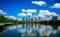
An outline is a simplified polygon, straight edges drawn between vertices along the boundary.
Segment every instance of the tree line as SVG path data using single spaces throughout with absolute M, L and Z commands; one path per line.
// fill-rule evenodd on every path
M 46 25 L 49 24 L 58 24 L 59 25 L 60 24 L 60 20 L 43 20 L 38 22 L 34 21 L 36 22 L 27 22 L 22 20 L 18 21 L 16 18 L 16 20 L 5 18 L 7 17 L 1 16 L 0 17 L 0 23 L 4 23 L 11 22 L 20 23 L 18 24 L 23 23 L 21 24 L 26 23 L 35 23 L 46 24 Z

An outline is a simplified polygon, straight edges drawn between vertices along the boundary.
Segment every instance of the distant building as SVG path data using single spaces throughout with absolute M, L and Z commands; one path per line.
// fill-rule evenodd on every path
M 23 18 L 23 21 L 25 21 L 25 18 Z
M 29 18 L 26 18 L 26 22 L 29 22 Z
M 57 16 L 53 16 L 52 20 L 57 20 Z
M 33 18 L 31 18 L 31 22 L 34 22 L 36 20 Z
M 37 18 L 35 16 L 35 21 L 37 21 Z
M 41 21 L 41 17 L 38 17 L 38 21 Z
M 38 18 L 36 16 L 35 19 L 36 23 L 38 20 Z
M 58 16 L 57 20 L 60 20 L 60 16 Z

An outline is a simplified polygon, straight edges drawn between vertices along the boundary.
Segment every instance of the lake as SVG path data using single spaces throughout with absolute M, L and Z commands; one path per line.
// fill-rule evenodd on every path
M 19 25 L 12 25 L 4 27 L 4 28 L 0 33 L 0 37 L 34 37 L 32 36 L 37 37 L 60 37 L 60 27 L 57 27 L 57 29 L 55 29 L 51 26 L 50 25 L 46 25 L 42 24 L 44 25 L 40 24 L 23 24 Z

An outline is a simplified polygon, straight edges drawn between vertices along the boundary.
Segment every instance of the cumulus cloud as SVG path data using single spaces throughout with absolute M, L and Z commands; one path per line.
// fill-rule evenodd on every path
M 47 10 L 39 10 L 40 13 L 38 14 L 43 15 L 51 15 L 51 13 Z
M 60 8 L 60 3 L 56 3 L 52 6 L 50 7 L 52 8 Z
M 40 6 L 46 5 L 46 2 L 42 1 L 32 1 L 33 4 L 36 4 Z
M 43 15 L 38 15 L 38 17 L 45 18 L 45 16 Z
M 17 20 L 15 19 L 18 19 L 14 16 L 7 16 L 11 19 Z
M 52 12 L 48 10 L 39 10 L 38 17 L 41 17 L 43 21 L 44 20 L 51 20 L 52 18 L 52 16 L 57 16 L 59 15 L 54 12 Z
M 52 16 L 48 17 L 44 16 L 46 17 L 42 19 L 45 20 L 51 20 L 52 18 Z
M 32 16 L 32 13 L 19 13 L 18 16 Z
M 50 13 L 53 15 L 51 16 L 58 16 L 58 14 L 54 12 Z
M 32 16 L 32 13 L 27 13 L 27 16 Z
M 22 18 L 18 18 L 14 16 L 4 16 L 7 17 L 9 19 L 17 20 L 16 19 L 19 21 L 23 19 Z
M 53 16 L 57 16 L 58 15 L 54 12 L 50 12 L 49 10 L 39 10 L 40 14 L 39 12 L 39 15 L 44 15 L 51 16 L 49 15 Z
M 35 9 L 30 9 L 24 10 L 26 9 L 22 9 L 22 12 L 27 12 L 32 13 L 36 13 L 38 11 Z
M 0 10 L 0 14 L 5 14 L 7 13 L 2 11 L 4 10 Z
M 17 18 L 18 21 L 22 20 L 22 18 Z
M 16 18 L 17 17 L 11 16 L 8 17 L 12 18 Z
M 24 9 L 22 9 L 22 12 L 26 12 L 26 10 Z
M 32 14 L 37 12 L 37 10 L 35 9 L 22 9 L 22 11 L 21 9 L 22 13 L 18 13 L 18 16 L 32 16 Z
M 26 16 L 26 13 L 18 13 L 18 16 Z

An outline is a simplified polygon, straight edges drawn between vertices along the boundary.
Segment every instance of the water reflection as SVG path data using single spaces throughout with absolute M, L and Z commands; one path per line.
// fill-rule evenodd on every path
M 45 36 L 50 37 L 57 37 L 59 33 L 60 36 L 60 27 L 58 27 L 58 30 L 54 30 L 52 26 L 47 25 L 35 24 L 22 24 L 24 25 L 13 26 L 15 25 L 11 26 L 8 26 L 6 30 L 5 28 L 5 32 L 4 30 L 3 32 L 0 36 L 3 37 L 33 37 L 31 36 L 37 37 L 41 37 L 39 36 L 47 37 Z

